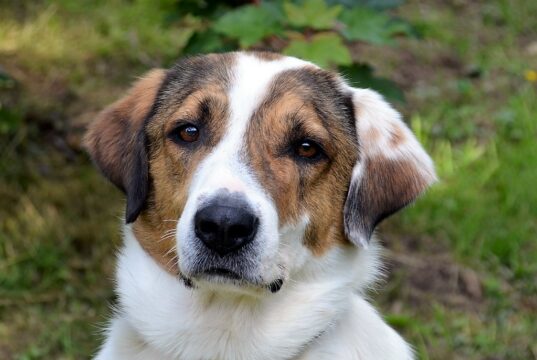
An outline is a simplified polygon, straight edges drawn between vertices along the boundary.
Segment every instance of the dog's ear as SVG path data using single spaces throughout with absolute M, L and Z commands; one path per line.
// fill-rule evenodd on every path
M 366 247 L 377 224 L 382 220 L 415 200 L 436 178 L 433 162 L 410 130 L 401 119 L 400 114 L 395 110 L 375 91 L 364 89 L 351 89 L 359 149 L 358 161 L 355 165 L 344 210 L 345 233 L 351 242 Z
M 156 69 L 149 72 L 134 84 L 126 96 L 111 105 L 99 114 L 95 121 L 91 123 L 84 138 L 84 144 L 94 163 L 109 180 L 126 194 L 127 201 L 125 219 L 127 223 L 134 222 L 144 207 L 149 188 L 148 158 L 144 128 L 145 119 L 151 111 L 156 99 L 157 93 L 165 77 L 165 71 L 161 69 Z

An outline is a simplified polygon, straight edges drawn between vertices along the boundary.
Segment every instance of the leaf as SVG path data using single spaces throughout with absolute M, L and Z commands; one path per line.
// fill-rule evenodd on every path
M 277 7 L 269 4 L 263 4 L 259 6 L 251 5 L 243 6 L 227 13 L 214 23 L 213 29 L 217 32 L 238 40 L 241 47 L 244 48 L 250 47 L 269 35 L 278 34 L 282 32 L 281 20 L 282 16 L 279 12 Z
M 349 40 L 360 40 L 376 44 L 388 44 L 392 42 L 392 37 L 396 34 L 401 32 L 400 22 L 392 23 L 390 17 L 380 12 L 363 7 L 357 7 L 349 11 L 344 12 L 339 19 L 344 23 L 344 28 L 340 31 L 344 37 Z
M 209 29 L 205 31 L 200 32 L 196 32 L 189 40 L 182 52 L 183 55 L 191 54 L 195 54 L 217 52 L 221 52 L 228 51 L 236 49 L 237 44 L 223 39 L 223 36 Z
M 370 88 L 379 92 L 388 99 L 401 102 L 405 102 L 405 98 L 403 93 L 399 87 L 392 81 L 388 79 L 374 76 L 374 72 L 371 66 L 367 64 L 354 64 L 350 66 L 339 66 L 339 72 L 350 81 L 351 85 L 363 88 Z
M 360 6 L 367 7 L 378 10 L 384 10 L 397 7 L 403 4 L 405 0 L 327 0 L 328 4 L 340 4 L 349 8 L 352 8 L 356 6 Z
M 289 1 L 285 2 L 283 6 L 288 20 L 291 25 L 301 28 L 308 27 L 319 30 L 328 29 L 332 29 L 335 22 L 343 7 L 339 5 L 328 7 L 324 0 L 304 0 L 301 5 L 297 5 L 290 2 Z
M 308 42 L 305 38 L 292 40 L 284 50 L 284 54 L 297 57 L 314 62 L 321 67 L 326 68 L 335 65 L 350 65 L 352 62 L 350 53 L 339 35 L 335 33 L 321 33 L 314 35 Z
M 388 24 L 387 30 L 392 38 L 397 35 L 403 35 L 411 37 L 418 37 L 419 35 L 418 31 L 412 25 L 405 21 L 400 19 L 392 19 Z

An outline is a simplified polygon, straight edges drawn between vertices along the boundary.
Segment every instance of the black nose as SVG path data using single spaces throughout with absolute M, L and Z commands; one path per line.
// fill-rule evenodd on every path
M 222 256 L 239 249 L 252 241 L 257 231 L 258 223 L 258 218 L 253 214 L 248 205 L 243 201 L 232 198 L 224 198 L 220 197 L 207 204 L 195 214 L 194 218 L 196 235 L 208 248 L 213 250 Z

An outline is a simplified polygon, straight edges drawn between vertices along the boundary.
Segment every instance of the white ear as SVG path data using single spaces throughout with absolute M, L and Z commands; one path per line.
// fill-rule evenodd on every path
M 412 202 L 430 185 L 436 180 L 433 162 L 407 126 L 403 122 L 399 113 L 395 110 L 376 92 L 366 89 L 351 89 L 355 114 L 355 121 L 359 146 L 359 156 L 354 168 L 348 195 L 345 203 L 344 216 L 345 231 L 348 237 L 354 244 L 367 245 L 374 229 L 380 221 Z

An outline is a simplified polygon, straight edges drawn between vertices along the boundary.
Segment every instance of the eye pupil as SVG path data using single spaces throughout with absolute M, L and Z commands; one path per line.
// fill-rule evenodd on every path
M 298 156 L 307 158 L 311 158 L 315 157 L 318 153 L 319 151 L 317 146 L 311 142 L 309 141 L 304 141 L 300 142 L 296 151 Z
M 199 131 L 197 127 L 193 125 L 185 125 L 179 129 L 179 136 L 183 141 L 188 142 L 192 142 L 196 141 L 199 137 Z

